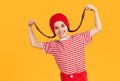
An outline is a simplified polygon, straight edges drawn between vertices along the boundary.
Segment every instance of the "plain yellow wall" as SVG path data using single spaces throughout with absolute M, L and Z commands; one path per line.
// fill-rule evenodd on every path
M 42 31 L 48 35 L 52 35 L 52 33 L 49 27 L 49 18 L 54 14 L 60 12 L 64 14 L 68 17 L 70 23 L 71 29 L 75 29 L 78 25 L 85 5 L 89 3 L 97 7 L 101 20 L 103 29 L 102 30 L 99 34 L 93 37 L 92 42 L 92 43 L 87 46 L 86 51 L 86 66 L 88 73 L 88 77 L 89 81 L 120 81 L 120 48 L 119 49 L 120 43 L 119 44 L 120 38 L 119 16 L 120 12 L 119 11 L 120 4 L 119 0 L 1 0 L 0 3 L 0 81 L 60 81 L 59 72 L 59 70 L 55 62 L 54 58 L 50 55 L 45 55 L 43 51 L 35 48 L 31 47 L 28 36 L 28 30 L 27 23 L 30 18 L 34 19 Z M 94 20 L 93 13 L 89 11 L 87 11 L 85 17 L 85 18 L 80 30 L 75 33 L 79 32 L 85 31 L 93 27 L 94 23 Z M 41 35 L 34 27 L 34 30 L 36 37 L 38 41 L 48 41 L 49 39 Z M 74 34 L 74 33 L 70 33 L 70 34 Z

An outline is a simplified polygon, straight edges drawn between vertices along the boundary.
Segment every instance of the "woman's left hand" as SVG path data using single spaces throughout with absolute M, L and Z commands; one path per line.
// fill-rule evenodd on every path
M 95 12 L 96 11 L 97 11 L 96 7 L 92 6 L 94 5 L 89 4 L 85 6 L 85 10 L 90 10 Z

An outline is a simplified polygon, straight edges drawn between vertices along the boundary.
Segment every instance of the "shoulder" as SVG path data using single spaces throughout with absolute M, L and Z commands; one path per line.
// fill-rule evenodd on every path
M 41 44 L 46 45 L 53 46 L 57 44 L 57 41 L 55 40 L 50 41 L 44 42 Z
M 74 35 L 71 36 L 74 38 L 82 38 L 90 35 L 90 30 L 88 30 L 83 32 L 82 32 L 74 34 Z

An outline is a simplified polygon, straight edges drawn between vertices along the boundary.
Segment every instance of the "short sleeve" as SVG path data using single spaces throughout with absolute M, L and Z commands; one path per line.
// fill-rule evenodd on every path
M 52 48 L 53 50 L 53 44 L 52 46 L 53 42 L 43 42 L 42 45 L 42 47 L 45 53 L 48 54 L 46 53 L 51 54 Z
M 90 37 L 90 30 L 83 32 L 82 35 L 84 45 L 85 45 L 89 44 L 92 40 L 92 37 Z

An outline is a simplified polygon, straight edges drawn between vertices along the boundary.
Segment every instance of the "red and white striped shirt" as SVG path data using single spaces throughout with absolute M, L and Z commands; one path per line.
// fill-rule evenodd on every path
M 42 45 L 45 52 L 53 55 L 59 68 L 61 72 L 68 74 L 71 74 L 85 71 L 85 57 L 84 52 L 86 45 L 90 42 L 91 42 L 90 34 L 90 30 L 88 31 L 77 34 L 72 35 L 68 38 L 65 40 L 56 40 L 48 42 L 43 42 Z

